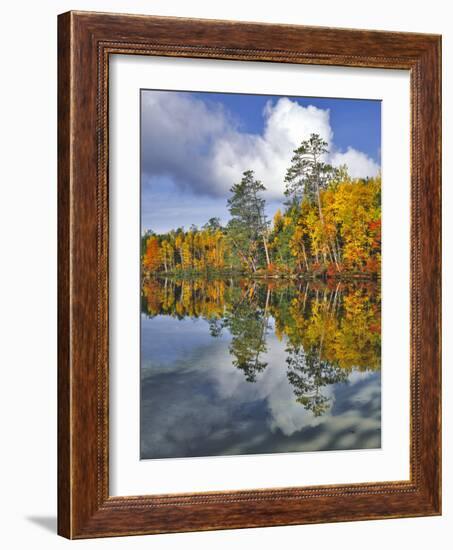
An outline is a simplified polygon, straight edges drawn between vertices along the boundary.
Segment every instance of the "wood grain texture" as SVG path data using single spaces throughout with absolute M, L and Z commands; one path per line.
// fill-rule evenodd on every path
M 68 14 L 60 18 L 58 30 L 58 185 L 58 532 L 70 535 L 71 496 L 70 469 L 70 436 L 71 432 L 70 415 L 70 309 L 69 295 L 70 291 L 69 278 L 69 245 L 70 209 L 69 205 L 70 195 L 70 113 L 70 75 L 69 50 L 70 18 Z
M 79 12 L 70 12 L 59 16 L 59 171 L 59 360 L 58 379 L 59 405 L 58 532 L 67 538 L 77 538 L 217 529 L 431 515 L 441 514 L 440 473 L 440 404 L 441 390 L 440 365 L 440 268 L 441 142 L 440 37 L 431 35 L 217 21 Z M 132 54 L 369 67 L 410 70 L 411 79 L 411 444 L 409 481 L 210 493 L 121 497 L 109 497 L 108 464 L 108 60 L 110 54 Z

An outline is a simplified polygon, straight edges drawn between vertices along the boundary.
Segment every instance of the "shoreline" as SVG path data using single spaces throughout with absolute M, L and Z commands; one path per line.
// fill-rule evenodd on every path
M 372 272 L 347 272 L 330 274 L 317 272 L 309 272 L 293 274 L 250 273 L 225 271 L 225 272 L 200 272 L 180 273 L 167 273 L 163 272 L 142 274 L 142 281 L 157 279 L 168 279 L 186 281 L 201 279 L 234 279 L 243 278 L 252 280 L 295 281 L 315 281 L 326 280 L 349 281 L 380 281 L 382 275 Z

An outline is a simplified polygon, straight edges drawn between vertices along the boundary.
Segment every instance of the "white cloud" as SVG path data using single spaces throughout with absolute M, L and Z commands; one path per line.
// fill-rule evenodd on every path
M 268 190 L 269 195 L 276 198 L 282 196 L 284 188 L 284 178 L 295 148 L 312 133 L 317 133 L 330 143 L 332 137 L 332 131 L 329 122 L 329 111 L 319 109 L 313 106 L 304 107 L 286 98 L 280 98 L 275 105 L 268 103 L 264 113 L 265 121 L 263 136 L 236 132 L 230 132 L 216 141 L 213 150 L 213 165 L 217 180 L 229 189 L 232 183 L 238 179 L 244 170 L 250 169 L 254 170 L 257 177 L 262 180 Z
M 347 164 L 353 177 L 375 176 L 379 168 L 377 164 L 363 153 L 350 147 L 345 153 L 335 149 L 333 132 L 330 123 L 330 112 L 313 106 L 304 107 L 287 98 L 280 98 L 276 103 L 268 102 L 263 112 L 264 120 L 264 130 L 262 135 L 252 134 L 241 131 L 239 124 L 223 108 L 221 104 L 201 101 L 186 94 L 171 92 L 148 92 L 143 96 L 142 153 L 144 172 L 149 176 L 170 176 L 180 188 L 190 187 L 197 194 L 226 195 L 231 186 L 240 179 L 245 170 L 252 168 L 268 189 L 268 197 L 281 198 L 284 190 L 284 178 L 295 148 L 312 133 L 317 133 L 327 141 L 332 152 L 327 160 L 335 165 Z
M 375 161 L 363 153 L 353 148 L 349 147 L 346 152 L 334 152 L 331 156 L 330 161 L 333 166 L 347 165 L 350 176 L 354 178 L 366 177 L 367 176 L 372 177 L 378 174 L 380 167 Z

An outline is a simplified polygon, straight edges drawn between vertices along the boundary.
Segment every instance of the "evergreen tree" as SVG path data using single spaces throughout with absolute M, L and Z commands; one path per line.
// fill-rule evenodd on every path
M 323 159 L 328 151 L 328 143 L 317 134 L 311 134 L 310 138 L 302 142 L 298 149 L 294 150 L 294 155 L 291 161 L 291 165 L 288 169 L 285 179 L 286 185 L 285 194 L 290 200 L 290 204 L 300 204 L 303 198 L 308 199 L 309 202 L 316 202 L 318 206 L 319 218 L 325 235 L 325 223 L 321 200 L 321 191 L 326 189 L 328 185 L 336 176 L 336 171 L 331 165 L 324 162 Z M 327 239 L 322 253 L 326 264 L 326 254 L 331 256 L 340 271 L 340 265 L 339 252 L 337 248 L 336 243 L 329 239 Z
M 239 183 L 233 185 L 231 189 L 232 196 L 227 203 L 231 215 L 231 219 L 228 226 L 230 236 L 234 247 L 241 256 L 254 272 L 256 271 L 261 247 L 259 243 L 262 242 L 267 265 L 270 264 L 268 241 L 268 229 L 269 225 L 265 213 L 265 199 L 260 195 L 266 188 L 260 181 L 255 178 L 252 169 L 243 173 L 243 177 Z

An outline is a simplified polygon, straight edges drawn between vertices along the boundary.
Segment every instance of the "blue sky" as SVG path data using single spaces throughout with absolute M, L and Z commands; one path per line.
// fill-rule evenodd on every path
M 334 165 L 346 164 L 352 177 L 364 177 L 376 175 L 380 169 L 381 101 L 367 100 L 298 97 L 142 90 L 141 101 L 142 230 L 152 229 L 157 232 L 164 232 L 180 226 L 202 225 L 210 218 L 216 216 L 226 223 L 229 217 L 226 205 L 230 187 L 240 180 L 243 170 L 252 169 L 266 187 L 267 212 L 271 217 L 283 201 L 284 177 L 294 149 L 313 132 L 319 133 L 329 144 L 329 153 L 326 160 Z
M 335 144 L 341 149 L 345 149 L 349 146 L 362 151 L 372 158 L 380 163 L 381 112 L 381 102 L 376 100 L 368 100 L 346 99 L 299 97 L 285 96 L 305 107 L 312 105 L 321 109 L 330 109 L 330 122 L 334 130 Z M 262 134 L 264 127 L 263 111 L 268 101 L 276 103 L 281 96 L 236 94 L 204 93 L 193 93 L 192 96 L 206 102 L 220 102 L 231 112 L 236 114 L 243 124 L 246 132 Z

